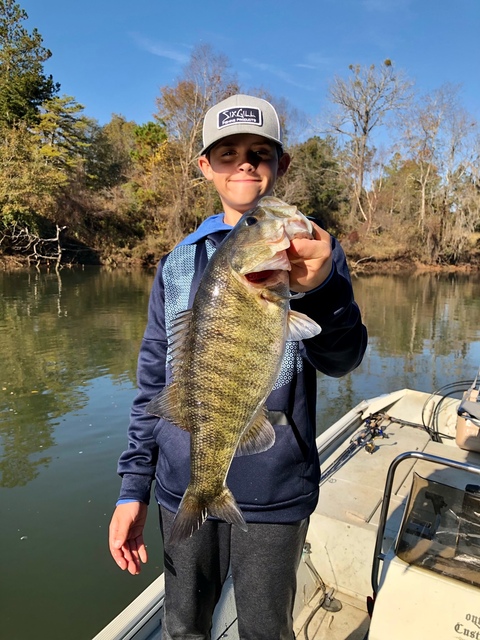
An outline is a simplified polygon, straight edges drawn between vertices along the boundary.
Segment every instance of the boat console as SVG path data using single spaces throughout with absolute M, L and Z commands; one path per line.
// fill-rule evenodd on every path
M 477 454 L 464 454 L 466 461 L 450 459 L 416 451 L 403 453 L 392 463 L 387 478 L 383 513 L 380 517 L 372 576 L 374 595 L 373 614 L 368 636 L 369 640 L 403 640 L 406 635 L 417 638 L 434 637 L 438 640 L 456 639 L 465 637 L 480 639 L 480 470 Z M 402 461 L 412 458 L 434 465 L 434 470 L 426 478 L 415 472 L 399 532 L 394 545 L 384 555 L 381 551 L 387 510 L 395 472 Z M 437 481 L 436 477 L 456 480 L 451 483 Z M 478 478 L 478 484 L 471 482 L 464 483 L 466 478 Z M 450 448 L 460 454 L 454 457 L 463 457 L 460 449 Z

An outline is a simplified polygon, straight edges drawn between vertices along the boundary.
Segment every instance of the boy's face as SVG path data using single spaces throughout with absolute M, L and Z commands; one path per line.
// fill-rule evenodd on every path
M 235 134 L 222 139 L 210 150 L 209 157 L 203 155 L 199 159 L 199 166 L 205 177 L 214 183 L 223 205 L 225 214 L 224 218 L 226 223 L 234 225 L 240 218 L 242 214 L 255 206 L 261 197 L 271 194 L 277 178 L 285 173 L 290 162 L 289 154 L 284 154 L 279 159 L 276 145 L 264 137 L 253 134 Z

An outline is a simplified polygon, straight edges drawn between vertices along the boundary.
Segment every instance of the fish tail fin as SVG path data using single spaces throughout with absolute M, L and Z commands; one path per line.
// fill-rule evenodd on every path
M 247 530 L 247 525 L 231 491 L 225 486 L 222 491 L 208 506 L 208 513 L 231 524 L 237 525 L 241 529 L 245 531 Z
M 190 537 L 201 527 L 207 516 L 207 509 L 205 504 L 189 485 L 186 490 L 174 519 L 169 539 L 171 543 L 179 542 Z
M 240 510 L 232 494 L 228 488 L 224 487 L 222 491 L 211 503 L 207 504 L 195 493 L 191 487 L 188 487 L 183 497 L 173 523 L 169 538 L 171 543 L 175 543 L 190 537 L 200 528 L 209 514 L 227 522 L 238 526 L 246 532 L 247 526 Z

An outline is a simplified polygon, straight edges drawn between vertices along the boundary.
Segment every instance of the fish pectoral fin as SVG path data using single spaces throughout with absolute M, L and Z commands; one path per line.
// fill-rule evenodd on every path
M 268 419 L 266 406 L 264 406 L 256 417 L 251 425 L 242 436 L 235 453 L 235 456 L 248 455 L 265 451 L 272 447 L 275 441 L 275 433 L 273 427 Z
M 188 430 L 182 424 L 180 408 L 180 402 L 178 401 L 177 386 L 174 382 L 167 386 L 150 401 L 146 406 L 145 411 L 150 414 L 160 417 L 183 429 Z
M 286 341 L 299 341 L 305 339 L 311 338 L 317 335 L 321 332 L 321 327 L 313 320 L 304 314 L 293 310 L 289 310 L 287 320 L 287 334 Z

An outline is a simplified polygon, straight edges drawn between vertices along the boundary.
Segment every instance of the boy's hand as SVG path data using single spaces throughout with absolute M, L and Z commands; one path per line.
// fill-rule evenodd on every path
M 111 554 L 118 566 L 123 570 L 127 569 L 133 575 L 140 573 L 141 567 L 140 562 L 147 563 L 147 553 L 143 538 L 143 529 L 145 524 L 148 508 L 146 504 L 139 502 L 124 503 L 117 506 L 112 517 L 109 530 L 109 546 Z
M 313 229 L 314 239 L 297 238 L 291 241 L 291 245 L 287 251 L 287 255 L 291 263 L 290 282 L 290 287 L 292 291 L 299 292 L 305 292 L 315 288 L 322 284 L 330 274 L 332 267 L 332 259 L 331 238 L 329 234 L 313 222 Z

